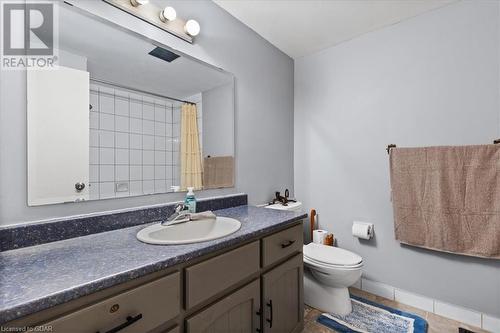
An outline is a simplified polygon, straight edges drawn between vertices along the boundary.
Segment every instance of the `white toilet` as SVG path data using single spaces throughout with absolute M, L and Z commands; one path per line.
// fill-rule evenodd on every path
M 307 305 L 325 312 L 346 315 L 352 311 L 352 307 L 348 289 L 348 287 L 354 284 L 361 277 L 363 264 L 362 257 L 354 253 L 340 248 L 313 243 L 303 246 L 304 264 L 304 298 Z
M 329 246 L 313 243 L 303 246 L 304 264 L 304 299 L 306 304 L 321 311 L 343 315 L 349 314 L 352 310 L 352 306 L 348 291 L 348 287 L 354 284 L 361 277 L 363 264 L 362 257 L 349 251 L 336 247 Z M 267 206 L 265 208 L 296 211 L 301 209 L 302 204 L 298 202 L 296 203 L 291 203 L 287 206 L 276 204 Z

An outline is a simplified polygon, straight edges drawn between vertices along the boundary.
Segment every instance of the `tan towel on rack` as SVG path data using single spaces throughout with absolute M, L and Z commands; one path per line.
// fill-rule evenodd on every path
M 411 148 L 393 148 L 390 153 L 390 164 L 392 195 L 396 239 L 403 243 L 430 249 L 467 255 L 500 259 L 500 145 L 480 145 L 476 146 Z
M 203 185 L 204 189 L 230 187 L 234 187 L 234 158 L 231 156 L 214 156 L 204 158 L 204 162 L 203 166 L 204 170 L 203 175 Z
M 191 213 L 189 214 L 189 218 L 191 221 L 208 220 L 214 220 L 218 217 L 211 211 L 203 211 L 205 212 L 195 213 Z

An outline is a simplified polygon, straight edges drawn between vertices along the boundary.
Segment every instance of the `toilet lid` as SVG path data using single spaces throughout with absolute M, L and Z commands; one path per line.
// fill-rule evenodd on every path
M 346 250 L 336 247 L 323 245 L 321 244 L 311 243 L 304 246 L 303 251 L 304 256 L 313 260 L 317 262 L 324 263 L 329 265 L 352 266 L 360 264 L 363 258 L 356 254 Z

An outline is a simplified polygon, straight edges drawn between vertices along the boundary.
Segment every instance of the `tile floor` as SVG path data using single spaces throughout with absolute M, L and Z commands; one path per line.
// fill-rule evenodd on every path
M 351 293 L 366 299 L 388 306 L 416 314 L 427 320 L 429 326 L 428 329 L 428 333 L 458 333 L 458 328 L 462 327 L 477 333 L 488 333 L 487 331 L 443 317 L 403 304 L 359 290 L 360 289 L 350 288 Z M 322 313 L 315 309 L 306 306 L 304 316 L 304 329 L 302 333 L 330 333 L 336 332 L 316 322 L 317 317 Z

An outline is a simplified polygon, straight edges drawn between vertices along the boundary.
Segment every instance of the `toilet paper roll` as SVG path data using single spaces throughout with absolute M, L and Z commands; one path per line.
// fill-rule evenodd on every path
M 325 230 L 318 229 L 313 231 L 313 241 L 314 243 L 323 244 L 325 243 L 326 236 L 328 235 L 328 232 Z
M 371 223 L 360 222 L 354 221 L 353 224 L 352 228 L 352 232 L 353 236 L 363 239 L 367 240 L 372 238 L 373 236 L 373 224 Z

